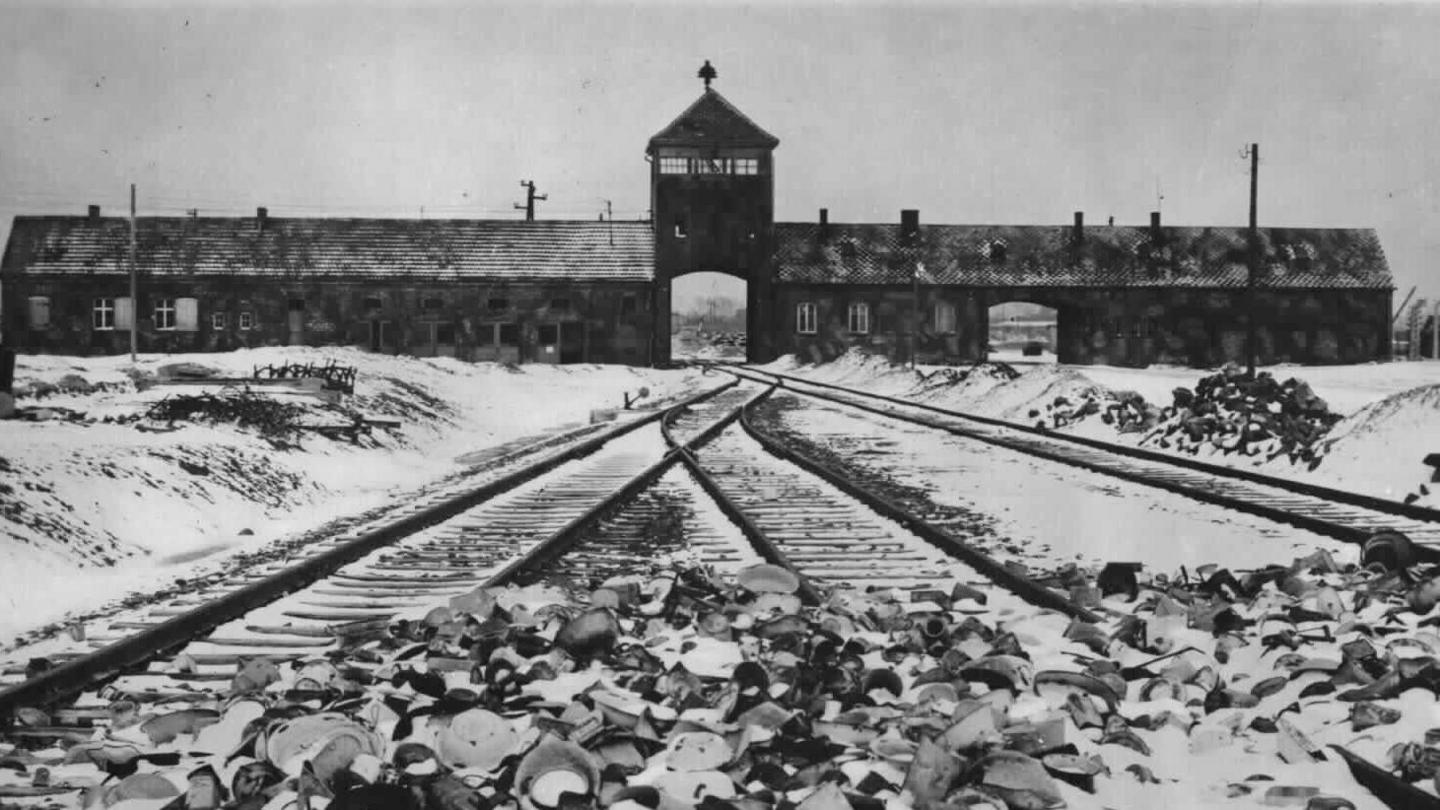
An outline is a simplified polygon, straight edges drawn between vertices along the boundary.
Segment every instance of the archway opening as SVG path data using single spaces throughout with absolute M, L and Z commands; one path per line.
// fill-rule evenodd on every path
M 1036 364 L 1057 362 L 1059 313 L 1055 308 L 1030 302 L 1012 301 L 991 306 L 988 311 L 988 356 L 990 360 L 1010 363 Z
M 747 345 L 747 281 L 735 276 L 714 272 L 694 272 L 676 278 L 672 281 L 670 319 L 671 356 L 673 360 L 745 361 Z

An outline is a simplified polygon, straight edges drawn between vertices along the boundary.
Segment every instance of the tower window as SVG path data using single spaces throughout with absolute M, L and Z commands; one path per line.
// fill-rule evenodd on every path
M 658 164 L 660 174 L 720 174 L 753 176 L 760 174 L 760 158 L 741 158 L 719 157 L 702 158 L 690 157 L 661 157 Z

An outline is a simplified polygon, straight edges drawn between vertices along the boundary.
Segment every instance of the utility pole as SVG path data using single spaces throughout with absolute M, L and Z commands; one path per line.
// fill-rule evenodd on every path
M 129 251 L 130 289 L 130 350 L 132 365 L 137 362 L 138 338 L 137 331 L 138 317 L 137 269 L 136 264 L 137 240 L 136 203 L 136 186 L 132 182 L 130 189 Z
M 1258 347 L 1257 343 L 1255 290 L 1257 266 L 1260 259 L 1260 245 L 1257 222 L 1258 174 L 1259 148 L 1257 143 L 1251 143 L 1249 150 L 1251 162 L 1250 204 L 1249 209 L 1249 227 L 1250 255 L 1247 263 L 1246 340 L 1247 371 L 1250 378 L 1254 380 L 1256 368 Z
M 923 269 L 923 264 L 917 261 L 912 276 L 912 307 L 910 351 L 910 366 L 913 371 L 916 366 L 918 350 L 919 318 L 919 279 Z
M 547 195 L 537 195 L 535 189 L 535 182 L 528 180 L 521 180 L 520 185 L 527 189 L 527 198 L 524 205 L 517 203 L 513 204 L 515 209 L 525 210 L 526 214 L 526 221 L 533 221 L 535 217 L 535 202 L 538 200 L 543 201 L 547 200 Z
M 614 247 L 613 228 L 613 212 L 611 200 L 605 199 L 606 211 L 605 218 L 608 224 L 608 238 L 610 246 Z

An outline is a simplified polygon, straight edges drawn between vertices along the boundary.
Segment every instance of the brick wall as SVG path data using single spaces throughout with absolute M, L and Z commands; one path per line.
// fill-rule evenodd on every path
M 350 345 L 372 350 L 421 356 L 451 355 L 464 359 L 524 362 L 597 362 L 642 365 L 650 363 L 649 337 L 653 320 L 647 283 L 441 282 L 397 285 L 374 281 L 331 281 L 268 278 L 262 281 L 237 276 L 211 280 L 142 279 L 136 315 L 141 352 L 224 351 L 244 347 L 284 345 Z M 129 328 L 96 329 L 94 319 L 95 298 L 119 299 L 128 296 L 128 280 L 123 277 L 93 277 L 78 285 L 75 278 L 28 277 L 8 280 L 4 293 L 4 343 L 21 351 L 88 355 L 128 352 Z M 196 313 L 193 329 L 159 329 L 157 302 L 193 297 Z M 49 325 L 38 330 L 30 327 L 33 296 L 49 299 Z

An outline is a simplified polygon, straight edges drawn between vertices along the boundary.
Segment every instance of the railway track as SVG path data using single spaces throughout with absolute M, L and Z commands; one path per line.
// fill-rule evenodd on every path
M 664 472 L 664 443 L 657 424 L 669 414 L 731 391 L 733 383 L 698 394 L 680 404 L 530 458 L 517 467 L 500 466 L 481 476 L 453 481 L 374 520 L 304 549 L 297 559 L 282 560 L 217 581 L 96 634 L 102 648 L 93 650 L 88 642 L 42 651 L 47 671 L 13 661 L 0 676 L 0 717 L 10 717 L 19 706 L 50 704 L 124 672 L 171 667 L 176 650 L 199 644 L 187 660 L 207 666 L 232 664 L 242 657 L 270 654 L 286 660 L 318 652 L 336 643 L 329 627 L 381 620 L 417 603 L 433 603 L 485 581 L 485 572 L 515 557 L 518 544 L 541 546 L 537 557 L 599 516 L 607 504 L 596 500 L 621 495 L 614 482 L 638 487 Z M 493 571 L 496 584 L 506 581 L 515 571 Z
M 750 367 L 718 367 L 740 378 L 780 384 L 790 393 L 929 428 L 1166 491 L 1293 526 L 1344 541 L 1362 543 L 1381 531 L 1398 532 L 1410 538 L 1422 558 L 1440 562 L 1440 511 L 1205 462 L 1086 438 L 1051 432 L 999 420 Z
M 740 426 L 745 409 L 770 393 L 731 384 L 693 398 L 647 423 L 618 429 L 473 488 L 458 483 L 424 502 L 405 505 L 400 515 L 319 544 L 304 560 L 257 571 L 156 607 L 46 657 L 52 668 L 37 673 L 12 661 L 3 674 L 0 709 L 8 717 L 19 707 L 51 704 L 107 682 L 119 693 L 142 699 L 189 691 L 206 682 L 221 684 L 248 658 L 290 661 L 319 656 L 336 647 L 337 637 L 421 614 L 451 597 L 482 588 L 547 580 L 598 580 L 646 562 L 668 546 L 685 546 L 702 561 L 725 572 L 764 559 L 791 569 L 802 578 L 801 596 L 816 603 L 815 582 L 917 591 L 952 590 L 956 582 L 986 588 L 991 578 L 1026 601 L 1092 621 L 1098 618 L 1049 589 L 1010 574 L 917 518 L 894 514 L 894 506 L 834 486 L 819 475 L 773 455 Z
M 925 618 L 913 627 L 923 636 L 938 624 L 940 642 L 954 625 L 934 618 L 953 609 L 1006 632 L 996 642 L 1013 633 L 1047 650 L 1046 661 L 1062 658 L 1076 624 L 1109 634 L 1127 617 L 1122 609 L 1081 607 L 1062 593 L 997 563 L 901 505 L 886 501 L 756 429 L 749 414 L 776 390 L 741 381 L 706 392 L 651 418 L 607 432 L 481 483 L 457 484 L 432 502 L 407 505 L 402 516 L 358 528 L 317 548 L 308 558 L 278 571 L 261 571 L 161 607 L 96 639 L 106 646 L 52 656 L 60 666 L 18 681 L 14 667 L 0 696 L 0 709 L 8 718 L 23 707 L 53 707 L 84 691 L 78 702 L 50 713 L 53 725 L 9 729 L 23 737 L 70 741 L 103 739 L 109 702 L 123 697 L 160 710 L 169 699 L 222 705 L 234 676 L 256 659 L 295 666 L 339 651 L 340 639 L 384 632 L 398 620 L 420 618 L 450 599 L 482 588 L 550 581 L 590 583 L 642 569 L 668 550 L 682 550 L 727 574 L 764 560 L 791 570 L 801 584 L 795 594 L 821 617 L 849 594 L 877 591 L 893 594 L 891 605 Z M 964 677 L 994 684 L 1035 675 L 1005 653 L 981 654 L 984 644 L 966 648 L 981 657 L 964 668 Z M 379 656 L 357 659 L 360 670 L 380 664 Z

